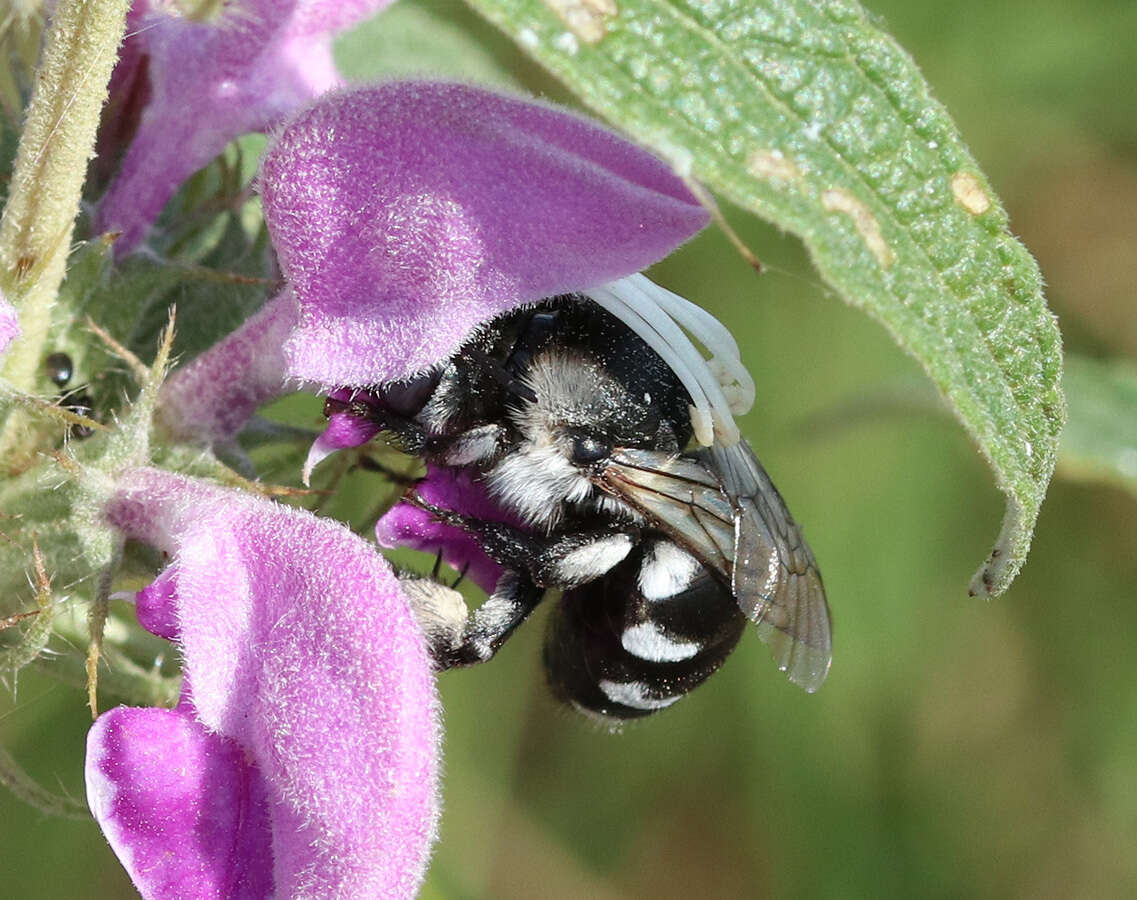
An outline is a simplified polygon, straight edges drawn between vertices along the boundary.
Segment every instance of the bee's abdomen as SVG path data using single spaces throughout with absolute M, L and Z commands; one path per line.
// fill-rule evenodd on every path
M 660 577 L 659 565 L 675 546 L 661 540 L 646 543 L 603 577 L 564 594 L 553 614 L 545 645 L 545 663 L 550 684 L 556 696 L 586 712 L 619 719 L 641 717 L 670 705 L 708 678 L 723 662 L 738 641 L 746 621 L 728 590 L 698 563 L 668 580 Z M 674 593 L 662 593 L 657 586 L 662 583 L 674 584 Z

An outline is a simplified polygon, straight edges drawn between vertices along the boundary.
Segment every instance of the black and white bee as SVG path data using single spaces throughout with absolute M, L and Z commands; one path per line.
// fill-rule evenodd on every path
M 406 585 L 426 625 L 440 669 L 488 660 L 550 590 L 562 591 L 546 637 L 544 660 L 553 693 L 586 713 L 619 719 L 643 716 L 674 703 L 720 667 L 751 620 L 790 680 L 813 692 L 825 679 L 830 659 L 830 617 L 815 560 L 777 490 L 723 408 L 752 389 L 744 373 L 709 370 L 700 355 L 683 359 L 674 318 L 644 320 L 642 303 L 629 310 L 626 288 L 551 299 L 490 321 L 443 365 L 414 381 L 369 392 L 362 400 L 331 403 L 328 412 L 347 407 L 397 435 L 406 449 L 433 465 L 470 470 L 514 523 L 488 521 L 428 503 L 412 490 L 405 498 L 446 524 L 463 529 L 505 570 L 490 598 L 470 615 L 457 593 L 428 579 L 407 578 Z M 685 309 L 687 326 L 705 343 L 726 331 L 705 312 Z M 640 276 L 631 289 L 662 291 Z

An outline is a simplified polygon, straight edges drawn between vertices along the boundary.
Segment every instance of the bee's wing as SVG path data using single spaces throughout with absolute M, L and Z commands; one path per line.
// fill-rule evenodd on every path
M 735 509 L 731 578 L 734 595 L 747 616 L 757 623 L 761 639 L 768 644 L 780 668 L 795 683 L 812 693 L 825 681 L 831 659 L 831 629 L 829 612 L 821 577 L 813 555 L 775 486 L 744 440 L 729 447 L 715 445 L 697 454 L 720 479 Z
M 732 591 L 742 611 L 757 624 L 760 638 L 770 646 L 776 662 L 792 681 L 811 693 L 822 684 L 828 671 L 831 656 L 830 619 L 822 582 L 813 556 L 780 495 L 744 440 L 730 447 L 715 445 L 692 458 L 642 450 L 616 450 L 602 478 L 605 487 L 647 516 L 660 529 L 703 562 L 730 579 Z
M 735 535 L 735 509 L 718 478 L 702 461 L 657 451 L 629 449 L 615 451 L 603 474 L 602 486 L 643 514 L 672 539 L 707 565 L 729 579 L 734 555 Z

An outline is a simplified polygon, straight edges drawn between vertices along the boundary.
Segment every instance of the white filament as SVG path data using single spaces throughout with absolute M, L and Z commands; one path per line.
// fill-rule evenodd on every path
M 696 304 L 653 282 L 639 272 L 625 279 L 637 287 L 682 327 L 693 335 L 712 354 L 707 364 L 712 374 L 726 393 L 737 393 L 737 402 L 731 401 L 731 412 L 741 416 L 752 408 L 755 398 L 755 384 L 749 372 L 741 361 L 739 347 L 729 330 L 711 314 Z
M 692 398 L 691 418 L 696 441 L 707 447 L 716 440 L 726 447 L 739 441 L 739 432 L 733 418 L 734 413 L 743 414 L 753 405 L 755 389 L 753 380 L 740 359 L 739 348 L 728 330 L 709 313 L 687 300 L 657 285 L 641 274 L 635 274 L 588 291 L 589 296 L 635 331 L 674 371 Z M 712 355 L 707 361 L 683 331 L 688 330 Z

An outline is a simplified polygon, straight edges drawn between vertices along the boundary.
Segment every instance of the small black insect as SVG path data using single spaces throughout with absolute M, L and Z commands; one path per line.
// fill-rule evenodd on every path
M 521 524 L 488 522 L 429 504 L 412 492 L 407 499 L 445 523 L 468 531 L 506 571 L 489 599 L 469 616 L 449 593 L 416 586 L 417 603 L 430 608 L 432 649 L 441 669 L 489 659 L 550 589 L 562 591 L 545 644 L 545 666 L 555 694 L 584 711 L 613 718 L 637 718 L 669 705 L 715 672 L 736 644 L 750 618 L 790 679 L 812 692 L 825 679 L 831 654 L 828 608 L 814 558 L 776 489 L 744 440 L 692 450 L 692 398 L 671 366 L 621 320 L 582 295 L 553 299 L 492 321 L 438 369 L 414 381 L 373 391 L 346 406 L 400 436 L 405 447 L 431 464 L 472 470 L 491 496 Z
M 62 405 L 70 411 L 88 418 L 92 418 L 94 414 L 94 400 L 86 388 L 82 387 L 63 398 Z M 70 426 L 70 435 L 76 439 L 84 439 L 89 437 L 95 432 L 92 427 L 79 423 L 75 423 Z
M 57 351 L 49 354 L 44 360 L 44 372 L 47 377 L 60 391 L 64 390 L 74 377 L 75 369 L 71 356 L 65 352 Z M 60 406 L 70 411 L 91 418 L 94 412 L 94 401 L 86 386 L 81 386 L 60 395 L 58 402 Z M 93 433 L 93 428 L 77 423 L 70 425 L 71 438 L 80 439 L 90 437 Z
M 67 386 L 74 374 L 74 365 L 70 356 L 63 352 L 53 352 L 44 359 L 44 371 L 48 378 L 56 387 L 61 389 Z

